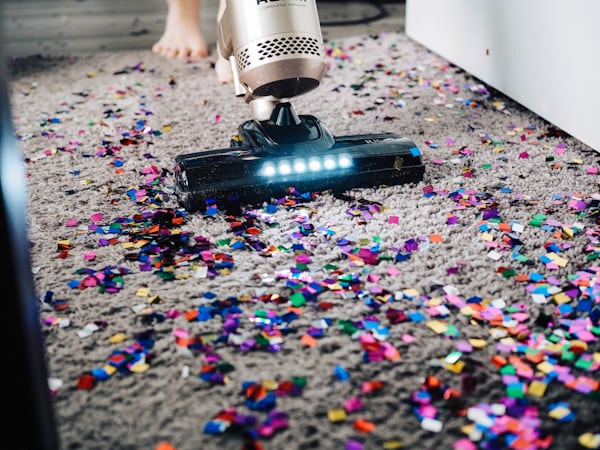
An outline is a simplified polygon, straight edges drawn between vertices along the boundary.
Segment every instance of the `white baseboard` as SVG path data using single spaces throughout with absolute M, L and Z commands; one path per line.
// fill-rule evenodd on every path
M 600 1 L 594 0 L 407 0 L 405 24 L 408 36 L 511 98 L 554 125 L 596 150 L 600 152 L 600 132 L 598 128 L 600 113 L 600 30 L 597 23 L 600 16 Z

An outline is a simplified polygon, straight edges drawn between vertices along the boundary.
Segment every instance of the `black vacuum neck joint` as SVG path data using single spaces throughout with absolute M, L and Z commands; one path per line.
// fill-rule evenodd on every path
M 301 120 L 295 111 L 290 102 L 282 102 L 276 104 L 273 110 L 270 120 L 277 126 L 296 126 L 301 124 Z

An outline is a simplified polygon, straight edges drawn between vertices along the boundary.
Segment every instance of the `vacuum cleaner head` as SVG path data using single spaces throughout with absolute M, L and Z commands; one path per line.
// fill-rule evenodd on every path
M 408 139 L 392 133 L 335 136 L 313 115 L 296 115 L 288 99 L 309 92 L 317 87 L 324 74 L 326 66 L 316 0 L 226 0 L 224 11 L 218 25 L 218 49 L 221 56 L 230 61 L 236 96 L 243 97 L 250 108 L 252 119 L 242 123 L 228 148 L 186 154 L 176 157 L 176 194 L 181 205 L 191 212 L 201 210 L 215 203 L 222 209 L 237 209 L 244 204 L 254 204 L 285 197 L 292 187 L 299 193 L 328 191 L 343 193 L 354 188 L 401 184 L 420 181 L 425 170 L 418 147 Z
M 419 149 L 411 140 L 393 133 L 365 134 L 334 137 L 324 124 L 312 115 L 296 115 L 288 102 L 277 105 L 270 120 L 263 121 L 249 120 L 239 126 L 238 133 L 231 141 L 231 147 L 176 156 L 176 184 L 175 191 L 181 205 L 189 212 L 201 210 L 214 203 L 225 209 L 243 204 L 256 204 L 283 197 L 292 188 L 301 193 L 328 191 L 342 193 L 355 188 L 402 184 L 421 181 L 424 173 L 424 166 Z

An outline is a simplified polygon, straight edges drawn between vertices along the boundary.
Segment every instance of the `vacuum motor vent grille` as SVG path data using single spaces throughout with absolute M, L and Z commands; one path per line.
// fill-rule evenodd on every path
M 257 43 L 252 47 L 247 47 L 238 52 L 237 59 L 238 70 L 242 72 L 254 61 L 264 62 L 274 58 L 301 55 L 311 55 L 321 57 L 322 53 L 321 41 L 312 37 L 294 35 L 292 36 L 275 38 L 261 41 Z

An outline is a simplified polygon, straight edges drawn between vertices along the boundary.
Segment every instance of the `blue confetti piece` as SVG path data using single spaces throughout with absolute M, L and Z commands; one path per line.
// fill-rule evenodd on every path
M 94 378 L 99 381 L 104 381 L 110 378 L 110 375 L 102 368 L 95 368 L 97 369 L 93 369 L 90 371 Z
M 416 312 L 409 313 L 408 316 L 413 322 L 418 323 L 422 322 L 426 319 L 425 318 L 424 314 L 418 311 L 414 311 Z
M 66 284 L 70 287 L 74 289 L 78 288 L 81 284 L 82 283 L 78 280 L 73 280 Z
M 580 312 L 587 312 L 591 310 L 593 304 L 591 300 L 589 299 L 584 299 L 580 300 L 577 306 L 577 311 Z
M 339 364 L 335 366 L 334 370 L 334 374 L 338 380 L 344 382 L 350 379 L 350 376 L 344 367 Z
M 418 147 L 415 146 L 410 149 L 411 155 L 416 157 L 421 156 L 421 153 Z

